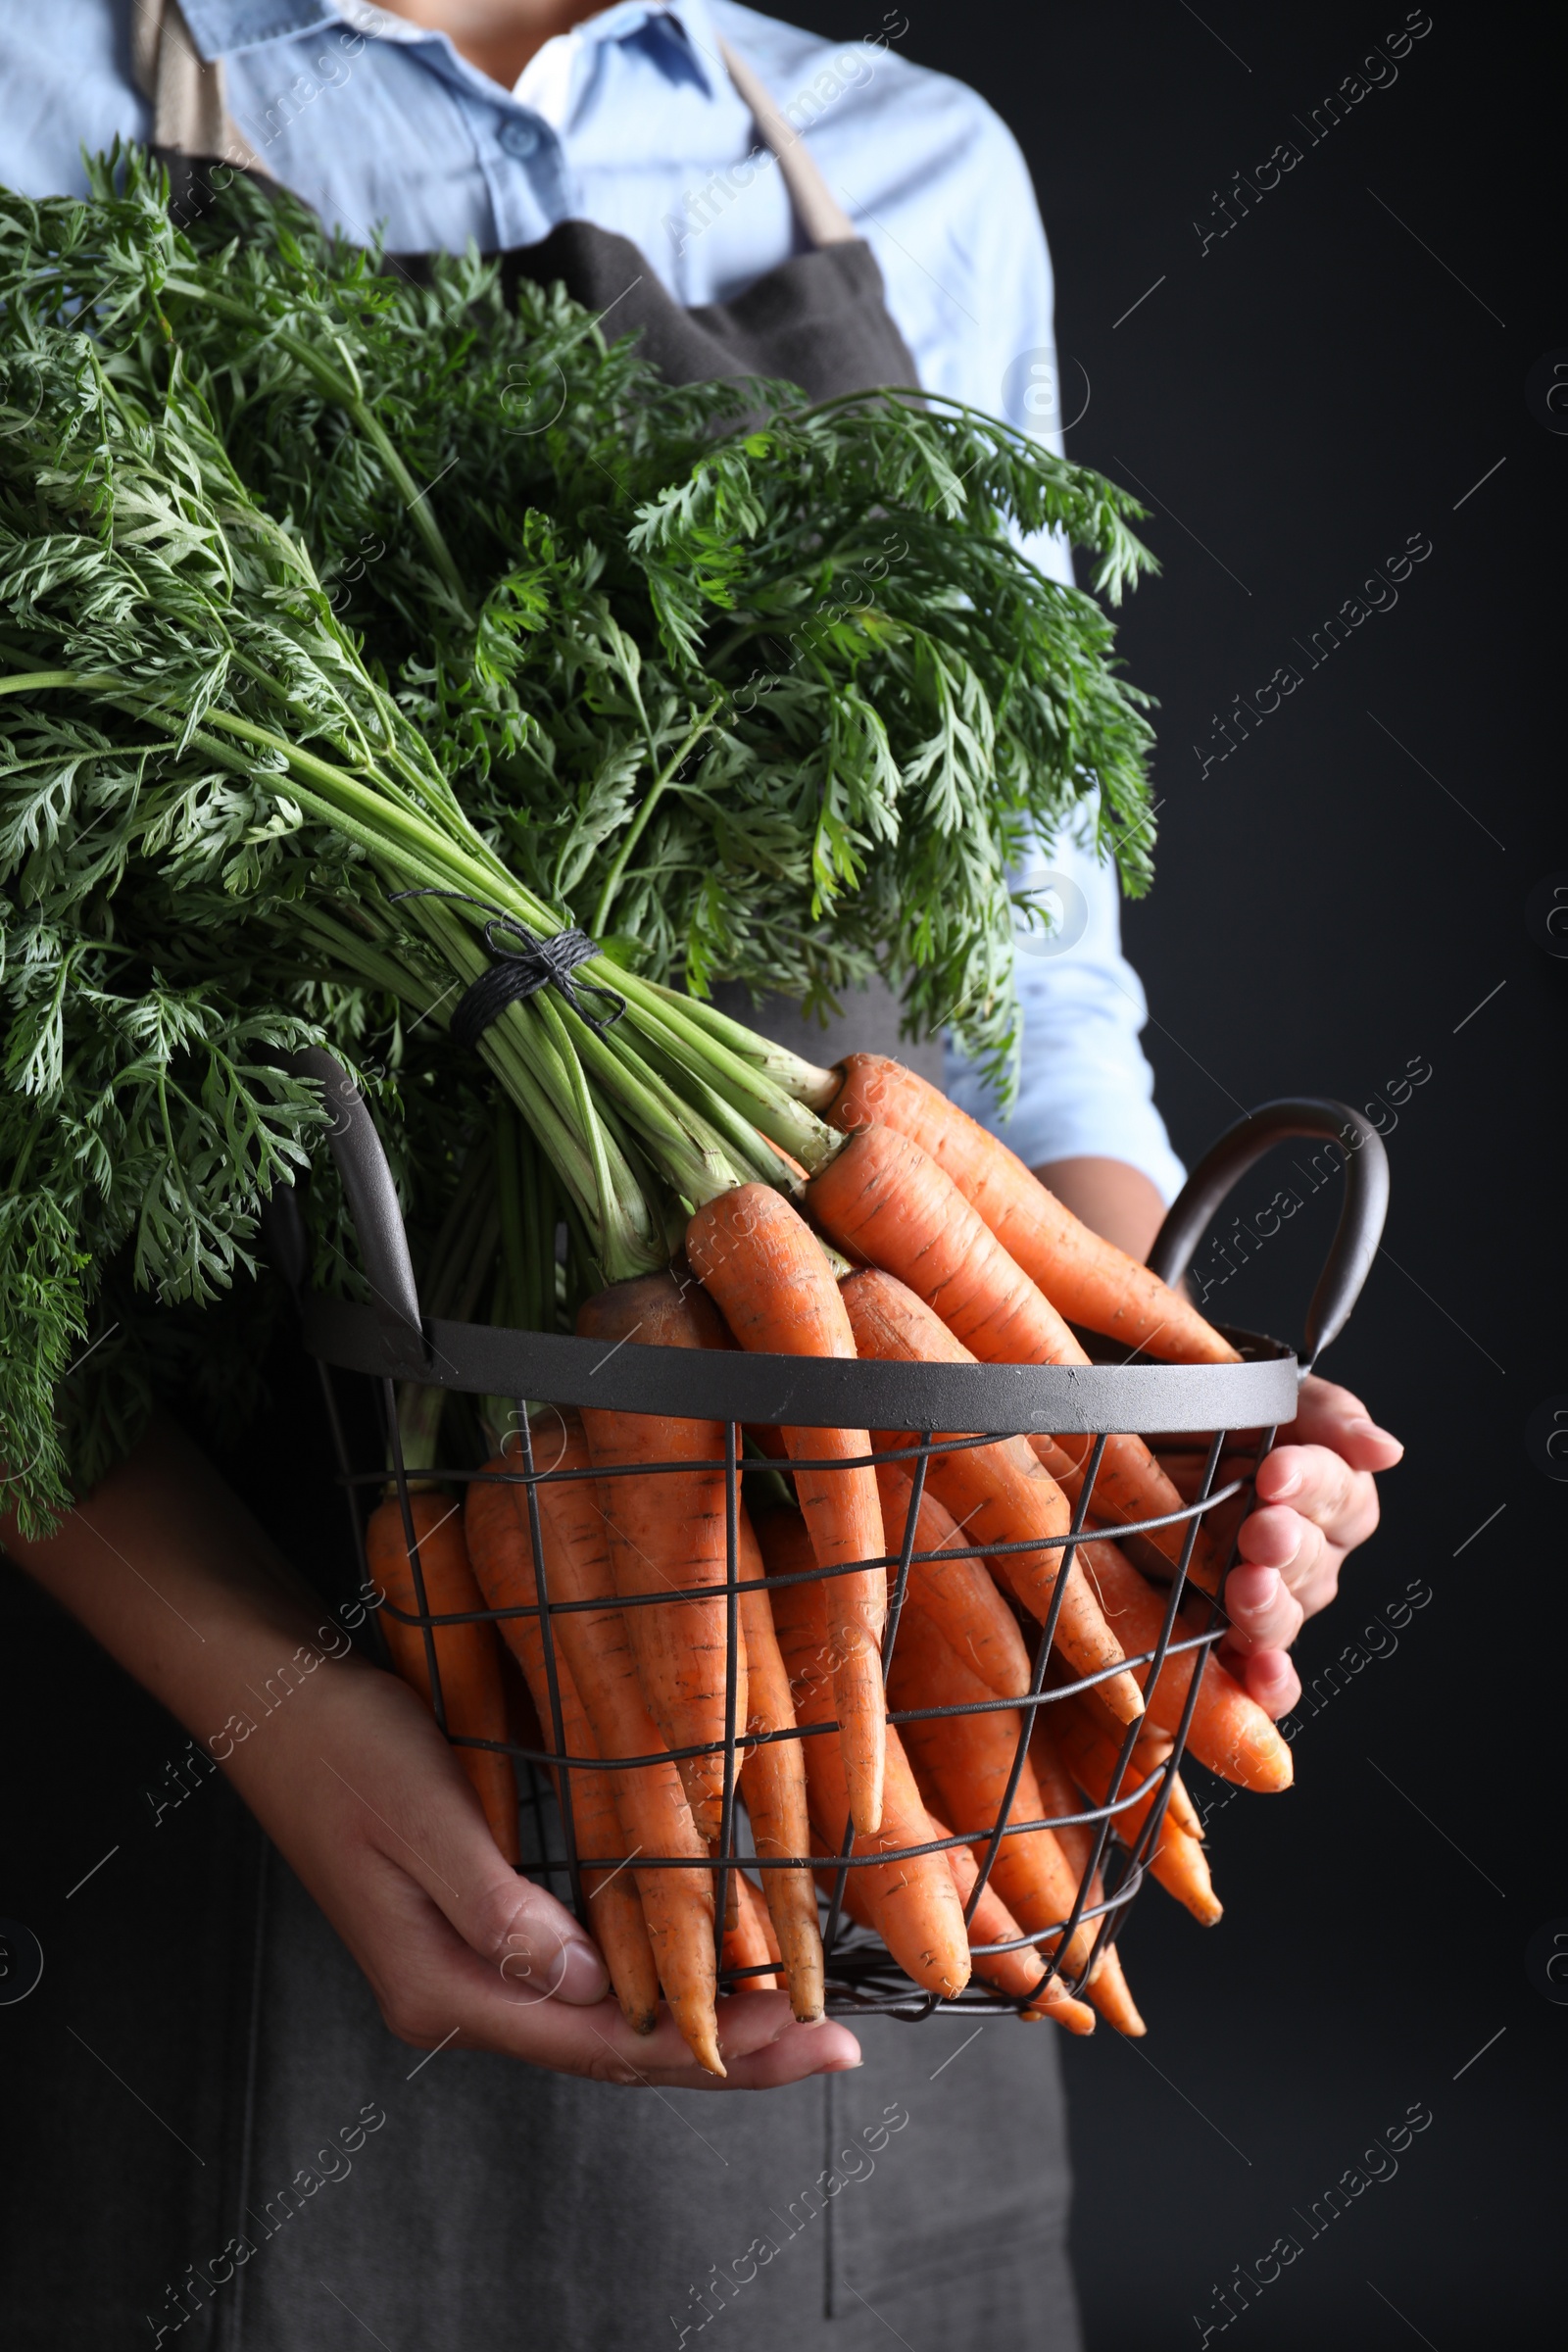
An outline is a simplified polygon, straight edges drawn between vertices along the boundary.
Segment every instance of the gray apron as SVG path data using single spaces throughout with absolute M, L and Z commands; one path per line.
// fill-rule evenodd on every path
M 27 1785 L 72 1720 L 67 1791 L 25 1828 L 22 1876 L 0 1910 L 27 1918 L 46 1946 L 46 1977 L 25 2005 L 0 2011 L 13 2171 L 0 2218 L 10 2247 L 7 2342 L 19 2352 L 98 2352 L 160 2341 L 209 2352 L 331 2352 L 372 2340 L 396 2352 L 626 2352 L 698 2344 L 773 2352 L 1073 2352 L 1079 2341 L 1065 2244 L 1068 2177 L 1055 2029 L 1001 2019 L 861 2024 L 862 2070 L 764 2094 L 629 2093 L 454 2049 L 423 2058 L 386 2033 L 365 1981 L 299 1883 L 219 1780 L 166 1769 L 189 1750 L 184 1736 L 47 1604 L 25 1595 L 13 1610 L 30 1646 L 6 1740 L 13 1788 Z M 886 308 L 878 269 L 754 74 L 726 51 L 726 63 L 776 155 L 811 245 L 728 304 L 682 311 L 627 241 L 574 220 L 505 263 L 642 330 L 646 350 L 676 381 L 749 372 L 793 377 L 816 397 L 914 379 L 913 362 Z M 296 1355 L 283 1371 L 279 1422 L 231 1469 L 296 1562 L 330 1586 L 344 1562 L 319 1550 L 333 1508 L 313 1375 Z M 877 989 L 852 999 L 835 1035 L 808 1025 L 788 1001 L 730 1006 L 821 1059 L 853 1044 L 902 1052 L 892 998 Z M 163 143 L 197 155 L 220 141 L 169 135 L 170 121 L 222 122 L 220 84 L 177 51 L 156 75 Z M 275 1459 L 288 1451 L 297 1522 L 279 1525 Z M 64 1886 L 111 1843 L 116 1855 L 68 1898 Z

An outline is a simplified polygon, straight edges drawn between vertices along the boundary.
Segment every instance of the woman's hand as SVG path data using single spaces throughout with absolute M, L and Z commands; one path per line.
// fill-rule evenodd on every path
M 1370 1537 L 1379 1522 L 1379 1504 L 1373 1473 L 1393 1467 L 1402 1457 L 1402 1444 L 1373 1423 L 1359 1399 L 1348 1391 L 1309 1375 L 1300 1389 L 1298 1416 L 1257 1470 L 1255 1506 L 1242 1524 L 1237 1537 L 1241 1561 L 1226 1581 L 1224 1603 L 1230 1626 L 1219 1654 L 1256 1701 L 1274 1718 L 1287 1713 L 1300 1696 L 1300 1681 L 1287 1652 L 1304 1621 L 1335 1598 L 1341 1566 L 1349 1551 Z
M 691 2088 L 765 2088 L 858 2063 L 858 2044 L 841 2025 L 796 2025 L 784 1993 L 746 1995 L 719 2003 L 719 2041 L 728 2072 L 723 2085 L 695 2065 L 666 2010 L 650 2037 L 633 2034 L 612 1998 L 599 1952 L 561 1902 L 511 1870 L 495 1847 L 466 1777 L 421 1702 L 394 1678 L 354 1658 L 324 1668 L 236 1750 L 227 1767 L 239 1790 L 364 1970 L 390 2031 L 416 2048 L 479 2047 L 600 2081 Z
M 634 2034 L 612 1997 L 598 1951 L 556 1898 L 514 1874 L 494 1845 L 469 1782 L 421 1702 L 399 1681 L 356 1655 L 208 1463 L 172 1426 L 160 1424 L 44 1544 L 25 1541 L 0 1520 L 0 1544 L 210 1750 L 322 1909 L 367 1976 L 390 2030 L 416 2047 L 479 2047 L 601 2081 L 684 2087 L 763 2088 L 858 2064 L 858 2044 L 841 2024 L 796 2025 L 784 1993 L 745 1995 L 719 2003 L 718 2039 L 729 2072 L 722 2085 L 696 2065 L 665 2011 L 652 2036 Z
M 1351 1549 L 1368 1539 L 1378 1525 L 1379 1507 L 1373 1473 L 1389 1469 L 1402 1457 L 1403 1445 L 1372 1423 L 1358 1397 L 1314 1376 L 1306 1377 L 1299 1394 L 1298 1417 L 1258 1469 L 1255 1506 L 1240 1525 L 1238 1544 L 1242 1562 L 1227 1578 L 1223 1604 L 1231 1624 L 1218 1653 L 1255 1700 L 1276 1718 L 1288 1712 L 1300 1695 L 1300 1681 L 1287 1652 L 1304 1621 L 1335 1597 L 1341 1564 Z M 1050 1162 L 1034 1172 L 1086 1224 L 1142 1261 L 1148 1256 L 1164 1216 L 1160 1195 L 1141 1170 L 1113 1159 L 1086 1157 Z M 1172 1475 L 1189 1500 L 1198 1489 L 1189 1457 L 1170 1463 Z M 1214 1515 L 1220 1537 L 1233 1523 L 1222 1505 Z M 1226 1461 L 1219 1475 L 1226 1482 L 1247 1464 Z

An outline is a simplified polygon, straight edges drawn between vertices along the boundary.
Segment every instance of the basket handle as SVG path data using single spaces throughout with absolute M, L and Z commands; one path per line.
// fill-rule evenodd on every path
M 333 1118 L 325 1136 L 346 1197 L 388 1364 L 408 1361 L 411 1334 L 420 1354 L 425 1345 L 415 1275 L 403 1219 L 389 1165 L 372 1116 L 361 1092 L 342 1065 L 324 1050 L 313 1047 L 285 1058 L 290 1074 L 316 1079 Z M 292 1189 L 279 1187 L 267 1205 L 267 1248 L 273 1264 L 297 1294 L 303 1287 L 307 1270 L 307 1242 L 298 1202 Z
M 1388 1157 L 1379 1132 L 1361 1112 L 1332 1099 L 1302 1098 L 1268 1102 L 1229 1128 L 1203 1156 L 1166 1215 L 1148 1261 L 1152 1270 L 1172 1286 L 1181 1279 L 1204 1231 L 1239 1180 L 1279 1142 L 1295 1136 L 1338 1142 L 1346 1158 L 1346 1196 L 1332 1247 L 1310 1302 L 1300 1359 L 1302 1377 L 1348 1320 L 1377 1251 L 1387 1212 L 1390 1180 Z

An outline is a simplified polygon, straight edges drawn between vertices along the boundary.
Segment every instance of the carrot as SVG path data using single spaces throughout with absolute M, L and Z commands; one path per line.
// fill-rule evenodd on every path
M 583 1410 L 582 1423 L 595 1464 L 646 1464 L 649 1475 L 607 1477 L 599 1482 L 598 1502 L 605 1515 L 616 1590 L 624 1596 L 723 1585 L 727 1582 L 726 1494 L 722 1423 L 595 1408 Z M 708 1745 L 710 1752 L 677 1759 L 680 1775 L 704 1838 L 716 1842 L 721 1830 L 726 1722 L 727 1617 L 725 1601 L 720 1597 L 631 1608 L 625 1614 L 645 1698 L 670 1749 Z M 606 1342 L 698 1348 L 724 1347 L 727 1338 L 710 1303 L 695 1287 L 668 1271 L 614 1286 L 586 1302 L 578 1316 L 578 1333 Z M 738 1651 L 737 1726 L 746 1721 L 744 1642 Z M 704 1470 L 659 1471 L 658 1464 L 696 1460 L 717 1465 Z
M 509 1737 L 506 1696 L 495 1628 L 485 1622 L 440 1628 L 432 1632 L 448 1732 L 505 1742 Z M 463 1506 L 448 1494 L 425 1488 L 411 1494 L 410 1502 L 428 1614 L 439 1615 L 480 1610 L 486 1605 L 474 1577 L 464 1534 Z M 518 1863 L 517 1789 L 510 1754 L 492 1749 L 459 1746 L 455 1751 L 481 1803 L 495 1843 L 509 1864 Z M 377 1504 L 367 1531 L 367 1566 L 394 1605 L 416 1615 L 420 1612 L 400 1501 L 391 1494 Z M 424 1632 L 385 1614 L 382 1619 L 396 1671 L 429 1704 L 433 1703 Z
M 846 1876 L 861 1881 L 856 1898 L 901 1967 L 925 1989 L 953 1998 L 965 1985 L 972 1970 L 962 1913 L 952 1874 L 940 1852 L 853 1867 Z M 803 1726 L 833 1722 L 832 1633 L 822 1585 L 809 1583 L 773 1591 L 773 1606 L 781 1652 L 788 1670 L 798 1719 Z M 887 1727 L 883 1817 L 879 1833 L 855 1835 L 852 1857 L 921 1845 L 929 1841 L 925 1811 L 898 1735 Z M 840 1744 L 827 1736 L 804 1740 L 811 1822 L 828 1854 L 838 1854 L 850 1817 L 847 1778 Z M 781 1571 L 765 1549 L 773 1574 Z
M 1148 2031 L 1131 1991 L 1114 1942 L 1102 1945 L 1084 1989 L 1084 1997 L 1114 2030 L 1129 2038 L 1141 2038 Z M 1098 1905 L 1103 1898 L 1103 1885 L 1099 1871 L 1092 1878 L 1089 1901 Z M 1102 1923 L 1098 1917 L 1090 1924 L 1097 1935 Z
M 1217 1923 L 1223 1909 L 1214 1894 L 1202 1846 L 1172 1821 L 1166 1810 L 1149 1865 L 1157 1882 L 1205 1926 Z M 1068 1702 L 1058 1708 L 1057 1735 L 1063 1754 L 1076 1780 L 1095 1805 L 1107 1803 L 1117 1762 L 1117 1749 Z M 1121 1797 L 1147 1785 L 1148 1795 L 1115 1813 L 1111 1830 L 1129 1848 L 1136 1842 L 1159 1794 L 1159 1785 L 1129 1764 L 1118 1792 Z
M 1151 1729 L 1172 1733 L 1178 1728 L 1199 1654 L 1204 1658 L 1187 1743 L 1198 1760 L 1224 1778 L 1254 1790 L 1269 1792 L 1288 1788 L 1294 1777 L 1291 1749 L 1271 1720 L 1212 1654 L 1186 1650 L 1166 1657 L 1157 1682 L 1150 1689 L 1150 1665 L 1133 1669 L 1146 1691 Z M 1085 1572 L 1096 1589 L 1104 1613 L 1131 1654 L 1154 1650 L 1165 1614 L 1166 1598 L 1146 1581 L 1115 1544 L 1099 1537 L 1082 1545 Z M 1186 1639 L 1196 1629 L 1178 1614 L 1172 1640 Z
M 972 1557 L 921 1558 L 920 1553 L 941 1552 L 964 1541 L 948 1509 L 929 1491 L 922 1495 L 906 1597 L 935 1621 L 952 1646 L 999 1696 L 1015 1697 L 1028 1690 L 1031 1677 L 1030 1659 L 1012 1614 L 981 1563 Z M 907 1471 L 894 1462 L 878 1466 L 877 1476 L 890 1553 L 898 1554 L 904 1543 L 913 1483 Z M 890 1597 L 897 1569 L 888 1569 Z
M 986 1855 L 1024 1731 L 1020 1710 L 1008 1708 L 907 1722 L 899 1731 L 922 1788 L 961 1832 L 972 1833 L 976 1861 Z M 1051 1830 L 1003 1837 L 990 1872 L 999 1895 L 1031 1934 L 1056 1929 L 1048 1945 L 1054 1951 L 1078 1896 L 1078 1878 Z M 899 1710 L 977 1704 L 990 1696 L 986 1687 L 946 1642 L 935 1625 L 915 1611 L 901 1629 L 890 1675 L 890 1695 Z M 1026 1750 L 1006 1820 L 1035 1823 L 1045 1818 L 1045 1806 Z M 1092 1936 L 1079 1930 L 1062 1958 L 1062 1972 L 1072 1977 L 1087 1966 Z
M 1027 2023 L 1051 2017 L 1070 2032 L 1081 2034 L 1094 2031 L 1094 2012 L 1067 1991 L 1057 1976 L 1051 1976 L 1040 1990 L 1043 1965 L 1033 1947 L 1020 1946 L 1016 1950 L 971 1954 L 973 1972 L 1025 2005 L 1017 2013 Z M 975 1944 L 1007 1943 L 1024 1933 L 990 1885 L 981 1893 L 968 1929 Z M 851 1920 L 876 1933 L 877 1923 L 861 1883 L 864 1874 L 852 1870 L 846 1874 L 841 1908 Z M 960 1906 L 966 1904 L 979 1871 L 969 1847 L 960 1844 L 943 1850 Z M 830 1896 L 837 1880 L 836 1863 L 818 1838 L 812 1851 L 823 1859 L 815 1878 Z M 933 1840 L 952 1835 L 943 1823 L 928 1811 L 925 1817 L 927 1837 Z
M 924 1080 L 894 1060 L 874 1054 L 852 1054 L 842 1063 L 843 1085 L 827 1116 L 846 1133 L 870 1122 L 888 1127 L 916 1143 L 942 1167 L 1010 1257 L 1068 1320 L 1171 1362 L 1225 1363 L 1239 1360 L 1236 1351 L 1180 1294 L 1073 1216 L 1011 1151 Z
M 1011 1438 L 930 1457 L 929 1484 L 967 1537 L 978 1544 L 1021 1543 L 1062 1535 L 1070 1526 L 1071 1514 L 1058 1487 L 1037 1462 L 1025 1439 Z M 945 1326 L 939 1316 L 894 1277 L 869 1267 L 852 1274 L 841 1288 L 859 1354 L 886 1360 L 973 1361 L 970 1351 Z M 1069 1569 L 1054 1637 L 1057 1647 L 1082 1674 L 1094 1674 L 1119 1664 L 1124 1653 L 1107 1626 L 1076 1558 Z M 1041 1622 L 1048 1616 L 1061 1568 L 1062 1549 L 1057 1544 L 1037 1550 L 1010 1552 L 996 1558 L 995 1570 Z M 1098 1686 L 1107 1704 L 1126 1721 L 1142 1712 L 1142 1698 L 1131 1675 L 1120 1674 Z M 910 1443 L 906 1436 L 876 1432 L 879 1446 Z
M 1187 1836 L 1200 1843 L 1204 1841 L 1205 1832 L 1202 1820 L 1193 1802 L 1179 1770 L 1170 1772 L 1170 1793 L 1168 1809 L 1171 1820 Z M 1139 1761 L 1143 1751 L 1135 1746 L 1135 1761 Z M 1146 1763 L 1145 1769 L 1152 1768 Z
M 915 1142 L 886 1126 L 859 1129 L 808 1187 L 810 1207 L 830 1237 L 906 1284 L 981 1362 L 1085 1364 L 1092 1360 L 1052 1302 L 1008 1255 L 944 1170 Z M 1148 1518 L 1182 1508 L 1181 1497 L 1140 1437 L 1122 1434 L 1107 1436 L 1094 1492 L 1117 1497 L 1105 1516 Z M 1087 1460 L 1095 1441 L 1077 1435 L 1056 1441 L 1078 1468 Z M 1173 1530 L 1154 1535 L 1163 1549 L 1173 1543 Z
M 728 1989 L 735 1994 L 778 1989 L 778 1978 L 771 1970 L 781 1965 L 781 1956 L 765 1903 L 753 1882 L 743 1871 L 735 1870 L 729 1876 L 737 1895 L 736 1923 L 725 1931 L 722 1967 L 727 1971 L 760 1969 L 765 1973 L 743 1976 Z M 798 1876 L 809 1881 L 808 1874 L 768 1874 Z
M 799 1739 L 771 1739 L 750 1747 L 741 1765 L 741 1783 L 759 1857 L 805 1857 L 810 1852 L 805 1763 Z M 788 1675 L 780 1652 L 767 1592 L 761 1585 L 764 1562 L 748 1513 L 740 1515 L 740 1575 L 746 1581 L 739 1603 L 749 1665 L 749 1711 L 744 1730 L 756 1741 L 762 1734 L 794 1731 L 796 1720 Z M 814 1889 L 809 1871 L 775 1867 L 760 1874 L 797 2019 L 812 2023 L 824 2014 L 823 1957 Z M 794 1519 L 806 1548 L 804 1523 L 781 1511 L 778 1517 Z M 808 1551 L 804 1566 L 815 1565 Z
M 1096 1477 L 1092 1498 L 1096 1521 L 1126 1526 L 1148 1518 L 1147 1494 L 1136 1465 L 1131 1481 L 1124 1474 L 1125 1462 L 1113 1457 L 1110 1440 Z M 1092 1442 L 1084 1438 L 1037 1435 L 1027 1440 L 1038 1460 L 1076 1506 L 1081 1497 Z M 1223 1570 L 1220 1530 L 1205 1516 L 1200 1519 L 1188 1569 L 1189 1579 L 1202 1590 L 1217 1592 Z M 1179 1568 L 1190 1523 L 1178 1522 L 1170 1526 L 1149 1530 L 1144 1539 L 1174 1566 Z M 1167 1507 L 1176 1508 L 1183 1498 L 1173 1482 L 1168 1481 L 1174 1500 Z
M 997 1987 L 1026 2001 L 1019 2013 L 1028 2023 L 1050 2016 L 1074 2034 L 1085 2034 L 1094 2030 L 1094 2012 L 1068 1992 L 1059 1976 L 1053 1973 L 1042 1985 L 1043 1963 L 1036 1947 L 1021 1945 L 1013 1951 L 974 1953 L 974 1970 Z M 989 1880 L 981 1892 L 968 1922 L 971 1946 L 1015 1941 L 1024 1932 Z M 970 1846 L 960 1844 L 944 1849 L 961 1904 L 967 1905 L 979 1875 L 979 1864 Z M 951 1837 L 949 1827 L 928 1810 L 927 1823 L 931 1838 Z
M 763 1184 L 748 1184 L 715 1198 L 698 1210 L 687 1227 L 686 1248 L 692 1267 L 719 1306 L 742 1348 L 793 1355 L 855 1357 L 855 1342 L 832 1270 L 815 1236 L 782 1196 Z M 873 1836 L 881 1822 L 884 1722 L 880 1645 L 886 1615 L 886 1584 L 880 1567 L 860 1567 L 885 1553 L 883 1527 L 874 1470 L 866 1468 L 795 1471 L 795 1485 L 818 1567 L 857 1570 L 829 1579 L 828 1607 L 833 1639 L 835 1698 L 852 1814 L 858 1832 Z M 865 1430 L 786 1427 L 782 1433 L 791 1460 L 846 1461 L 870 1452 Z
M 631 1872 L 618 1868 L 607 1872 L 584 1869 L 580 1875 L 591 1926 L 624 2014 L 636 2033 L 650 2034 L 657 2023 L 659 1979 L 638 1888 Z M 515 1573 L 519 1543 L 527 1559 L 526 1503 L 518 1487 L 490 1485 L 482 1475 L 469 1486 L 466 1514 L 470 1556 L 488 1606 L 499 1609 L 535 1605 L 532 1572 L 520 1580 Z M 619 1856 L 629 1847 L 608 1771 L 578 1771 L 564 1791 L 561 1770 L 552 1769 L 560 1802 L 570 1804 L 576 1848 L 583 1855 Z M 552 1711 L 541 1621 L 537 1616 L 503 1617 L 499 1628 L 524 1678 L 547 1748 L 552 1744 Z M 600 1752 L 566 1659 L 557 1647 L 556 1670 L 565 1753 L 593 1758 Z M 515 1473 L 517 1459 L 499 1455 L 485 1470 Z
M 1174 1741 L 1167 1734 L 1151 1729 L 1146 1730 L 1149 1720 L 1146 1715 L 1134 1744 L 1132 1763 L 1142 1778 L 1168 1763 L 1174 1749 Z M 1170 1791 L 1166 1807 L 1171 1821 L 1186 1834 L 1201 1842 L 1204 1836 L 1202 1824 L 1178 1771 L 1170 1771 L 1167 1776 Z
M 599 1756 L 651 1757 L 652 1763 L 617 1769 L 610 1775 L 662 1985 L 686 2042 L 707 2072 L 724 2075 L 716 2037 L 713 1888 L 707 1844 L 643 1696 L 622 1610 L 618 1607 L 604 1517 L 597 1503 L 588 1446 L 578 1416 L 551 1415 L 546 1460 L 556 1470 L 581 1473 L 568 1479 L 546 1479 L 536 1488 L 551 1601 L 593 1601 L 598 1607 L 564 1610 L 551 1619 L 552 1632 L 587 1713 Z M 510 1595 L 498 1607 L 538 1604 L 524 1490 L 515 1483 L 479 1479 L 471 1487 L 468 1518 L 489 1589 Z M 638 1854 L 680 1857 L 690 1868 L 636 1868 Z
M 1031 1734 L 1030 1758 L 1036 1772 L 1046 1817 L 1057 1820 L 1055 1835 L 1077 1879 L 1089 1868 L 1098 1839 L 1098 1825 L 1065 1819 L 1085 1809 L 1059 1752 L 1051 1724 L 1055 1707 L 1037 1711 L 1037 1721 Z M 1147 2030 L 1130 1993 L 1114 1943 L 1108 1942 L 1100 1948 L 1084 1989 L 1087 1999 L 1113 2028 L 1129 2037 L 1141 2037 Z M 1096 1906 L 1103 1900 L 1103 1884 L 1098 1869 L 1091 1876 L 1085 1902 Z M 1098 1937 L 1102 1922 L 1100 1915 L 1083 1923 L 1092 1940 Z

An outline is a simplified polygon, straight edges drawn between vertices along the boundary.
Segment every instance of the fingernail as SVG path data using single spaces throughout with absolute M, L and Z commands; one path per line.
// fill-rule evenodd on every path
M 603 1960 L 595 1946 L 583 1939 L 574 1937 L 563 1943 L 559 1965 L 561 1973 L 557 1992 L 568 2002 L 587 2005 L 602 1997 L 608 1985 L 608 1975 Z
M 856 2071 L 863 2067 L 864 2062 L 863 2055 L 858 2055 L 852 2060 L 840 2060 L 822 2071 L 833 2072 Z
M 1278 1598 L 1281 1589 L 1281 1578 L 1278 1570 L 1267 1570 L 1266 1575 L 1268 1580 L 1261 1596 L 1253 1605 L 1255 1609 L 1260 1611 L 1270 1609 Z
M 1270 1499 L 1276 1501 L 1284 1499 L 1298 1490 L 1302 1483 L 1302 1474 L 1299 1469 L 1292 1468 L 1282 1479 L 1271 1484 Z

